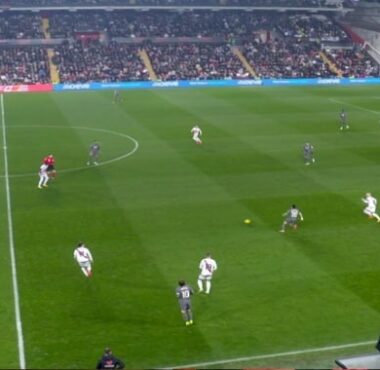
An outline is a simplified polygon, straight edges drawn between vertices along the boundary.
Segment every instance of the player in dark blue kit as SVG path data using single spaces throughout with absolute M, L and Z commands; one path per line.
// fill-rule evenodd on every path
M 343 131 L 344 129 L 348 130 L 349 128 L 349 127 L 347 119 L 347 115 L 343 107 L 339 115 L 340 121 L 341 127 L 340 125 L 340 130 Z
M 180 280 L 176 289 L 176 295 L 178 299 L 181 311 L 182 314 L 186 324 L 186 326 L 192 325 L 193 323 L 193 318 L 191 306 L 191 297 L 194 293 L 193 289 L 189 286 L 187 285 L 185 281 L 181 280 Z
M 94 141 L 90 146 L 89 151 L 89 158 L 87 164 L 88 165 L 98 165 L 98 159 L 100 152 L 100 145 L 98 142 Z
M 314 146 L 310 143 L 305 143 L 303 148 L 304 154 L 305 165 L 310 165 L 310 164 L 315 162 L 314 153 Z
M 100 360 L 98 362 L 96 369 L 124 369 L 124 362 L 114 356 L 111 349 L 110 348 L 106 348 L 104 354 Z

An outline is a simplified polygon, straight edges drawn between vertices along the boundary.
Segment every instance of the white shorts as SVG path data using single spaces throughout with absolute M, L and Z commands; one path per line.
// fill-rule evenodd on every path
M 199 136 L 200 135 L 193 135 L 193 140 L 197 141 L 198 140 L 200 139 Z
M 210 281 L 212 279 L 212 275 L 204 275 L 200 274 L 198 278 L 199 280 L 206 281 Z
M 366 207 L 363 212 L 368 215 L 373 215 L 376 211 L 376 207 Z
M 83 262 L 78 262 L 80 267 L 83 268 L 87 268 L 91 267 L 91 263 L 90 261 L 87 261 Z

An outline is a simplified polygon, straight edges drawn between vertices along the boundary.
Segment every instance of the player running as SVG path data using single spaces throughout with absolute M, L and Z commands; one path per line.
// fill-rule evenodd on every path
M 47 182 L 48 184 L 49 179 L 48 170 L 48 165 L 44 163 L 40 166 L 39 173 L 39 179 L 38 188 L 41 189 L 44 187 L 48 187 Z
M 89 152 L 89 158 L 87 164 L 88 165 L 98 165 L 98 159 L 100 151 L 100 144 L 95 141 L 90 145 Z
M 74 252 L 74 258 L 78 263 L 81 269 L 84 274 L 88 278 L 92 276 L 92 267 L 93 259 L 92 255 L 90 251 L 85 245 L 83 242 L 80 242 Z
M 211 282 L 213 274 L 217 269 L 217 264 L 215 260 L 211 258 L 211 255 L 212 254 L 208 253 L 205 258 L 202 259 L 199 266 L 200 270 L 200 274 L 198 278 L 198 281 L 199 293 L 204 292 L 203 285 L 205 285 L 205 293 L 209 295 L 211 288 Z
M 195 125 L 191 130 L 192 138 L 195 142 L 197 144 L 202 144 L 202 139 L 201 141 L 200 136 L 202 136 L 202 131 L 198 125 Z
M 303 147 L 304 155 L 305 165 L 310 165 L 310 164 L 315 162 L 314 153 L 314 146 L 308 142 L 304 144 L 304 149 Z
M 178 299 L 182 315 L 185 321 L 187 327 L 188 326 L 193 324 L 193 316 L 191 306 L 191 296 L 194 293 L 192 288 L 188 285 L 186 283 L 183 279 L 178 282 L 178 286 L 176 289 L 176 295 Z
M 343 131 L 344 129 L 348 130 L 349 128 L 349 126 L 347 120 L 347 115 L 343 107 L 339 115 L 340 121 L 341 127 L 340 125 L 340 130 Z
M 377 203 L 377 199 L 374 197 L 373 197 L 371 193 L 366 193 L 365 198 L 362 198 L 363 203 L 364 203 L 367 205 L 365 209 L 363 210 L 364 214 L 368 215 L 369 218 L 374 218 L 378 221 L 376 222 L 380 222 L 380 218 L 379 216 L 376 212 Z
M 286 218 L 285 219 L 280 230 L 280 232 L 284 233 L 285 231 L 286 226 L 290 226 L 294 228 L 292 229 L 297 229 L 298 225 L 298 220 L 299 218 L 302 222 L 304 220 L 303 216 L 299 209 L 293 204 L 291 208 L 286 212 L 282 215 Z
M 55 163 L 55 159 L 53 155 L 51 154 L 49 155 L 43 159 L 43 163 L 47 165 L 47 172 L 49 176 L 49 177 L 54 178 L 56 177 Z

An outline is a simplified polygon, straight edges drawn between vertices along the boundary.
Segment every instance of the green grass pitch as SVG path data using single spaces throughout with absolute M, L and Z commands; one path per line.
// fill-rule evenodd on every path
M 113 105 L 111 92 L 4 95 L 6 134 L 14 241 L 27 368 L 93 368 L 106 345 L 131 368 L 185 365 L 292 351 L 376 340 L 379 330 L 380 225 L 363 215 L 361 198 L 368 190 L 380 199 L 380 92 L 379 87 L 314 87 L 308 88 L 260 88 L 167 90 L 122 92 L 123 102 Z M 17 368 L 18 360 L 8 236 L 4 156 L 1 150 L 0 207 L 0 285 L 2 296 L 0 303 L 0 368 Z M 209 250 L 219 264 L 211 296 L 196 295 L 193 299 L 195 326 L 187 328 L 182 320 L 174 292 L 178 279 L 186 279 L 195 289 L 199 261 Z M 213 367 L 281 366 L 332 367 L 335 356 L 374 351 L 373 345 L 338 350 L 218 364 Z M 84 277 L 72 257 L 74 247 L 79 240 L 85 241 L 94 255 L 94 277 L 89 281 Z M 52 152 L 56 157 L 58 176 L 46 190 L 37 190 L 37 173 L 42 157 Z M 300 206 L 305 218 L 298 231 L 279 232 L 283 213 L 293 202 Z M 101 142 L 103 166 L 86 168 L 88 146 L 93 139 Z M 306 167 L 303 162 L 302 147 L 307 140 L 315 146 L 316 164 Z M 203 130 L 204 145 L 198 147 L 191 139 L 190 128 L 197 122 Z M 347 110 L 350 127 L 349 132 L 339 132 L 338 113 L 343 106 Z M 250 226 L 243 224 L 245 218 L 253 220 Z

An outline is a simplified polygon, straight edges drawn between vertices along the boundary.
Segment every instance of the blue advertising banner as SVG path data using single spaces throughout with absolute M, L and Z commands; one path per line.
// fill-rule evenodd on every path
M 97 82 L 85 83 L 61 84 L 54 85 L 54 91 L 92 90 L 127 89 L 145 89 L 168 88 L 210 87 L 227 87 L 250 86 L 300 86 L 333 85 L 347 85 L 370 84 L 380 84 L 380 78 L 371 77 L 373 78 L 317 78 L 283 79 L 241 80 L 194 80 L 172 81 L 140 81 L 108 83 Z

